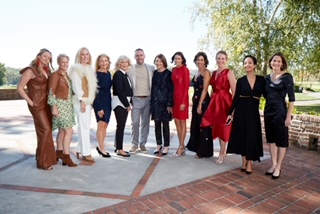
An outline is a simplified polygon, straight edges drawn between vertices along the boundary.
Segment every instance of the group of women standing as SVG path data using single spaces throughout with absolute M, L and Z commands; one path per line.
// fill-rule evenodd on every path
M 157 145 L 154 154 L 168 155 L 170 142 L 170 131 L 169 122 L 173 118 L 176 126 L 179 142 L 179 146 L 174 156 L 179 157 L 185 155 L 185 148 L 196 153 L 195 158 L 213 157 L 213 139 L 219 138 L 220 150 L 216 163 L 222 164 L 226 158 L 226 153 L 234 153 L 242 155 L 242 163 L 241 170 L 248 174 L 252 173 L 252 161 L 259 161 L 263 154 L 259 102 L 262 95 L 266 98 L 264 117 L 266 136 L 270 149 L 272 165 L 265 175 L 272 175 L 273 180 L 280 177 L 282 163 L 288 144 L 288 127 L 291 123 L 294 99 L 294 84 L 292 75 L 286 72 L 287 63 L 283 53 L 277 53 L 272 56 L 268 65 L 273 72 L 265 77 L 254 74 L 258 59 L 251 55 L 245 56 L 243 64 L 247 74 L 236 81 L 234 74 L 227 66 L 228 57 L 226 51 L 219 51 L 216 55 L 216 63 L 218 67 L 211 75 L 207 67 L 209 63 L 207 55 L 203 52 L 197 53 L 193 61 L 199 69 L 191 81 L 194 89 L 192 100 L 192 116 L 189 141 L 185 147 L 186 127 L 188 116 L 189 99 L 188 92 L 190 81 L 189 73 L 183 53 L 177 51 L 171 58 L 175 65 L 171 72 L 167 68 L 167 60 L 161 53 L 155 57 L 154 62 L 157 68 L 154 72 L 152 80 L 151 97 L 151 117 L 155 122 L 155 133 Z M 116 68 L 112 79 L 110 72 L 110 58 L 104 54 L 99 55 L 95 64 L 96 73 L 92 67 L 92 58 L 87 48 L 81 48 L 77 53 L 75 63 L 68 72 L 69 62 L 69 56 L 62 54 L 57 57 L 59 69 L 51 75 L 52 59 L 50 51 L 42 48 L 29 66 L 21 70 L 22 77 L 18 87 L 19 94 L 27 101 L 29 109 L 33 117 L 36 131 L 38 144 L 36 152 L 37 167 L 48 171 L 61 158 L 64 165 L 72 167 L 78 166 L 70 159 L 70 144 L 72 136 L 72 128 L 75 124 L 74 113 L 77 119 L 79 144 L 76 151 L 77 157 L 90 162 L 94 161 L 91 155 L 90 140 L 90 128 L 91 106 L 93 106 L 98 126 L 96 132 L 98 143 L 97 152 L 103 157 L 110 157 L 104 146 L 106 131 L 113 108 L 117 124 L 115 139 L 115 144 L 117 155 L 129 158 L 129 153 L 123 149 L 123 137 L 126 120 L 131 107 L 133 93 L 132 84 L 127 74 L 131 64 L 130 59 L 125 56 L 120 56 L 115 64 Z M 57 141 L 57 149 L 55 153 L 51 130 L 58 129 Z M 212 89 L 211 98 L 208 89 L 211 84 Z M 288 94 L 289 104 L 284 100 Z M 113 87 L 113 96 L 111 96 L 111 87 Z M 27 94 L 24 88 L 27 84 Z
M 227 61 L 228 57 L 226 51 L 219 51 L 216 55 L 216 62 L 218 69 L 212 73 L 211 78 L 209 72 L 206 68 L 209 62 L 205 53 L 200 52 L 195 56 L 194 61 L 198 68 L 198 71 L 192 79 L 192 84 L 194 89 L 190 133 L 190 138 L 186 147 L 191 151 L 196 152 L 195 158 L 209 157 L 213 157 L 213 146 L 212 139 L 218 138 L 220 143 L 220 151 L 216 163 L 221 165 L 226 158 L 226 153 L 233 153 L 242 155 L 242 162 L 241 171 L 252 174 L 252 161 L 259 161 L 263 154 L 262 136 L 259 106 L 262 95 L 266 100 L 264 112 L 264 118 L 266 137 L 269 146 L 272 163 L 272 167 L 264 174 L 271 175 L 273 179 L 279 178 L 281 173 L 281 167 L 288 145 L 288 127 L 291 123 L 294 99 L 294 84 L 292 75 L 286 72 L 287 68 L 287 62 L 283 54 L 279 52 L 273 55 L 269 61 L 269 67 L 273 72 L 265 77 L 255 74 L 257 59 L 253 56 L 249 55 L 245 56 L 243 63 L 245 71 L 248 73 L 236 81 L 234 74 L 231 70 L 227 68 Z M 188 117 L 184 110 L 188 100 L 183 96 L 189 89 L 183 84 L 189 80 L 188 71 L 183 71 L 181 67 L 185 66 L 186 62 L 182 54 L 178 52 L 178 57 L 174 56 L 176 66 L 172 72 L 172 79 L 174 87 L 173 117 L 176 123 L 179 141 L 179 147 L 174 156 L 184 155 L 185 149 L 184 142 L 185 134 L 185 121 Z M 212 88 L 212 93 L 210 98 L 208 91 L 209 84 Z M 289 98 L 289 102 L 284 101 L 287 95 Z

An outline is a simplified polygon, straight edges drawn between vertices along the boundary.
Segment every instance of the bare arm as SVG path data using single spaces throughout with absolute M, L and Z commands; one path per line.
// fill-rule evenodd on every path
M 17 88 L 18 92 L 22 98 L 26 100 L 29 106 L 33 107 L 33 102 L 28 96 L 24 89 L 26 85 L 29 81 L 35 77 L 35 76 L 32 70 L 30 69 L 28 69 L 24 71 L 21 78 Z
M 288 106 L 287 113 L 285 121 L 285 125 L 286 127 L 290 126 L 292 121 L 291 117 L 293 110 L 294 106 L 294 102 L 289 102 Z
M 210 84 L 210 80 L 211 78 L 209 70 L 205 70 L 204 74 L 203 72 L 204 81 L 203 86 L 203 90 L 200 97 L 197 109 L 197 113 L 200 114 L 202 113 L 202 104 L 207 94 L 209 85 Z
M 234 96 L 236 87 L 236 79 L 234 74 L 233 71 L 230 70 L 228 73 L 228 78 L 232 94 L 232 98 Z

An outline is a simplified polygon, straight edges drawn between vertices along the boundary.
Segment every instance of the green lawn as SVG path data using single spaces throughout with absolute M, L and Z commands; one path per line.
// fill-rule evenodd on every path
M 320 83 L 318 82 L 296 82 L 295 85 L 299 85 L 304 87 L 304 89 L 309 88 L 310 88 L 316 92 L 320 92 Z
M 4 86 L 0 86 L 0 89 L 15 89 L 18 87 L 15 85 L 2 85 Z
M 320 105 L 311 105 L 309 106 L 295 106 L 294 109 L 295 107 L 295 112 L 293 112 L 299 114 L 306 113 L 312 115 L 320 115 Z
M 315 100 L 319 100 L 319 99 L 318 97 L 314 97 L 313 98 L 312 93 L 309 93 L 308 95 L 301 93 L 295 93 L 296 102 L 297 101 L 302 101 Z

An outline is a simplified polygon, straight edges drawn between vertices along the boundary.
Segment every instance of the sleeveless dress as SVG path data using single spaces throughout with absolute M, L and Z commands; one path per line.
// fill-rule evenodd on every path
M 227 153 L 232 153 L 239 154 L 242 156 L 246 156 L 246 160 L 260 161 L 260 157 L 263 157 L 263 148 L 262 135 L 260 115 L 259 108 L 260 100 L 254 97 L 260 98 L 264 92 L 265 88 L 265 78 L 262 76 L 256 75 L 256 80 L 252 89 L 250 85 L 246 76 L 239 78 L 236 85 L 236 89 L 229 115 L 234 111 L 232 124 L 229 142 L 228 144 Z
M 230 86 L 228 76 L 229 69 L 225 69 L 220 72 L 214 71 L 211 78 L 210 83 L 212 87 L 213 92 L 212 94 L 210 103 L 203 117 L 201 126 L 204 127 L 212 126 L 213 128 L 212 134 L 214 139 L 218 137 L 219 138 L 228 143 L 231 128 L 230 124 L 229 126 L 225 125 L 226 121 L 231 105 L 232 100 L 232 96 L 230 92 Z
M 97 122 L 102 121 L 109 123 L 111 115 L 112 108 L 111 105 L 111 94 L 112 80 L 110 72 L 101 72 L 97 71 L 98 88 L 97 93 L 95 99 L 93 103 L 93 106 Z M 100 118 L 98 115 L 98 111 L 101 111 L 99 110 L 104 110 L 104 117 Z
M 35 67 L 26 67 L 20 71 L 21 74 L 28 69 L 32 70 L 36 77 L 30 80 L 27 84 L 28 94 L 29 98 L 34 102 L 32 107 L 28 105 L 29 110 L 32 115 L 34 122 L 37 138 L 36 160 L 37 164 L 37 168 L 46 169 L 51 166 L 57 163 L 56 159 L 56 155 L 53 141 L 52 132 L 52 116 L 50 107 L 47 103 L 48 95 L 48 79 L 44 75 L 40 75 L 37 71 Z M 48 77 L 50 74 L 48 71 Z
M 172 79 L 174 87 L 173 104 L 173 118 L 181 120 L 185 120 L 188 119 L 188 115 L 189 111 L 188 112 L 189 104 L 189 98 L 188 93 L 190 82 L 190 77 L 189 70 L 186 66 L 182 65 L 184 66 L 173 68 L 172 73 Z M 181 103 L 185 105 L 185 109 L 181 112 L 180 107 Z
M 210 99 L 209 92 L 206 96 L 202 103 L 202 114 L 197 114 L 197 109 L 204 85 L 204 79 L 202 75 L 197 76 L 199 77 L 193 77 L 192 84 L 194 89 L 194 93 L 192 99 L 193 104 L 192 107 L 192 115 L 190 131 L 190 137 L 187 145 L 187 149 L 191 151 L 196 152 L 198 157 L 213 157 L 213 144 L 212 133 L 211 135 L 212 130 L 211 126 L 209 127 L 205 127 L 201 128 L 200 126 L 203 115 L 209 105 Z

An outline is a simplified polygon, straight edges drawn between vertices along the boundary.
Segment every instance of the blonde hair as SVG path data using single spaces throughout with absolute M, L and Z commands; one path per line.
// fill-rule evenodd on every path
M 37 64 L 38 57 L 42 55 L 43 53 L 48 52 L 51 56 L 49 61 L 49 65 L 45 67 L 45 70 L 48 71 L 50 70 L 50 66 L 52 70 L 54 70 L 52 64 L 52 54 L 48 49 L 44 48 L 42 48 L 36 56 L 34 60 L 30 63 L 30 65 L 36 67 L 37 70 L 39 70 L 38 63 Z
M 109 71 L 111 62 L 110 59 L 110 57 L 108 55 L 104 54 L 100 54 L 97 58 L 95 64 L 95 69 L 97 72 L 100 68 L 99 64 L 100 58 L 105 57 L 106 57 L 109 62 L 109 64 L 107 68 L 107 71 Z
M 81 61 L 81 58 L 80 60 L 81 53 L 83 50 L 87 50 L 89 54 L 89 62 L 86 64 L 92 65 L 92 59 L 91 55 L 89 51 L 86 47 L 81 47 L 83 48 L 80 48 L 77 52 L 75 60 L 75 63 L 79 63 L 80 65 Z
M 121 62 L 126 61 L 128 61 L 128 64 L 130 68 L 132 65 L 130 58 L 124 55 L 120 55 L 115 64 L 115 71 L 117 71 L 121 68 L 120 67 Z

